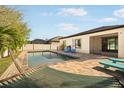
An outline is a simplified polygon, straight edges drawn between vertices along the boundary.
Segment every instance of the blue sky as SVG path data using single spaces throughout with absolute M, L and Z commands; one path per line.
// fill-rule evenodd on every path
M 22 12 L 24 21 L 28 23 L 29 28 L 31 28 L 30 38 L 31 40 L 34 39 L 38 38 L 47 39 L 51 38 L 55 36 L 65 36 L 73 34 L 97 27 L 107 25 L 111 25 L 124 24 L 124 6 L 114 6 L 116 5 L 110 6 L 105 6 L 101 5 L 97 6 L 93 5 L 86 6 L 81 6 L 77 5 L 73 6 L 72 5 L 60 6 L 55 5 L 51 6 L 44 5 L 38 6 L 39 5 L 27 6 L 22 6 L 16 5 L 18 6 L 10 6 Z

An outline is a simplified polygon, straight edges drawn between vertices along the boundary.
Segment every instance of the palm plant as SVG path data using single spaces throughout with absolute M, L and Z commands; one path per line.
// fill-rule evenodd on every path
M 28 29 L 26 24 L 22 21 L 21 13 L 12 9 L 5 7 L 0 7 L 0 11 L 3 11 L 0 14 L 0 52 L 2 57 L 3 57 L 3 53 L 8 49 L 10 55 L 16 67 L 21 74 L 22 71 L 18 64 L 17 65 L 17 60 L 15 58 L 14 53 L 18 51 L 18 49 L 19 49 L 27 42 L 27 38 L 29 34 L 30 30 L 31 29 Z
M 1 54 L 4 53 L 4 52 L 7 48 L 13 61 L 15 65 L 20 73 L 22 72 L 15 59 L 13 52 L 14 51 L 17 49 L 20 43 L 17 42 L 20 42 L 21 38 L 21 34 L 17 31 L 13 30 L 15 29 L 10 29 L 7 27 L 3 27 L 1 28 L 0 29 L 0 46 L 1 44 L 0 48 Z

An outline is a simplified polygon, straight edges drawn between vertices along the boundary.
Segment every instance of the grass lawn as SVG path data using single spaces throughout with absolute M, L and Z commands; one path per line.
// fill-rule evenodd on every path
M 0 77 L 2 73 L 9 67 L 12 62 L 11 58 L 9 57 L 4 57 L 6 58 L 1 58 L 0 61 Z
M 38 70 L 38 71 L 34 73 L 30 76 L 28 77 L 30 78 L 23 78 L 23 79 L 19 81 L 9 85 L 8 87 L 26 87 L 24 88 L 31 87 L 39 87 L 43 88 L 41 87 L 50 88 L 83 88 L 100 87 L 112 87 L 113 85 L 113 81 L 115 81 L 115 79 L 114 78 L 110 78 L 98 76 L 92 76 L 80 75 L 68 73 L 63 72 L 55 70 L 51 68 L 47 67 L 44 67 Z

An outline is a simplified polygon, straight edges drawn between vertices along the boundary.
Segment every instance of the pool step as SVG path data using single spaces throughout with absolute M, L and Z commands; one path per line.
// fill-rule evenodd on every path
M 25 73 L 24 76 L 29 77 L 32 73 L 36 71 L 36 69 L 31 69 Z
M 21 80 L 23 78 L 20 76 L 15 77 L 19 80 Z
M 24 79 L 23 78 L 27 77 L 31 77 L 29 76 L 34 72 L 38 70 L 39 69 L 32 68 L 31 69 L 27 71 L 22 75 L 16 76 L 12 78 L 2 82 L 0 82 L 0 87 L 2 88 L 3 86 L 3 88 L 8 86 L 12 84 L 20 81 Z
M 18 81 L 16 77 L 12 78 L 12 81 L 14 82 Z
M 10 84 L 13 83 L 13 82 L 10 78 L 7 82 Z
M 24 77 L 29 77 L 31 75 L 25 74 L 24 73 Z
M 28 76 L 32 75 L 30 74 L 32 73 L 26 73 L 23 75 Z
M 29 75 L 33 73 L 34 72 L 29 71 L 29 72 L 24 73 L 27 74 Z
M 11 79 L 11 81 L 9 80 L 10 81 L 5 81 L 0 83 L 0 87 L 3 88 L 1 87 L 6 87 L 7 86 L 13 82 Z
M 10 84 L 6 81 L 5 80 L 2 84 L 6 86 L 7 85 L 8 85 Z
M 0 85 L 0 89 L 3 85 L 4 86 L 1 82 Z
M 12 78 L 6 81 L 0 83 L 0 87 L 4 87 L 3 88 L 8 86 L 21 80 L 22 80 L 22 76 L 18 76 L 13 78 Z
M 30 71 L 33 72 L 37 70 L 38 69 L 33 68 L 32 67 Z

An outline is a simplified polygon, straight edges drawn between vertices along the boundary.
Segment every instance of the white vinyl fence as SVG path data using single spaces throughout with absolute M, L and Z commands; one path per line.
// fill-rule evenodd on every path
M 38 51 L 51 50 L 58 50 L 59 46 L 59 44 L 27 44 L 23 46 L 21 50 L 30 51 Z M 4 54 L 4 57 L 8 56 L 8 50 L 6 50 Z M 0 57 L 1 59 L 1 54 Z
M 59 45 L 57 44 L 50 44 L 52 45 L 48 44 L 25 44 L 27 45 L 23 46 L 22 50 L 30 51 L 37 50 L 35 51 L 42 50 L 40 51 L 45 50 L 58 50 Z
M 3 55 L 3 57 L 9 56 L 8 55 L 8 50 L 6 50 Z M 0 57 L 1 59 L 1 54 Z

